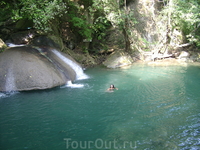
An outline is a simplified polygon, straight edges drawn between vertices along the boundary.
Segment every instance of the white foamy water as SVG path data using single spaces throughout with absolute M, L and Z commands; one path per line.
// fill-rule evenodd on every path
M 6 97 L 6 94 L 2 93 L 0 93 L 0 98 L 2 98 Z
M 20 92 L 14 91 L 9 91 L 5 93 L 1 93 L 0 91 L 0 99 L 3 98 L 9 97 L 14 95 Z
M 7 46 L 10 47 L 19 47 L 24 46 L 24 44 L 16 45 L 18 44 L 8 43 L 7 42 Z
M 74 88 L 81 88 L 85 86 L 82 84 L 74 84 L 70 81 L 68 81 L 66 85 L 62 86 L 61 88 L 69 87 Z
M 90 78 L 83 72 L 83 69 L 77 64 L 63 55 L 58 51 L 54 49 L 53 51 L 52 49 L 52 52 L 65 62 L 67 64 L 76 72 L 76 79 L 79 80 Z
M 15 90 L 16 88 L 14 75 L 12 69 L 13 68 L 9 68 L 7 73 L 6 76 L 6 81 L 5 88 L 7 92 L 10 92 Z

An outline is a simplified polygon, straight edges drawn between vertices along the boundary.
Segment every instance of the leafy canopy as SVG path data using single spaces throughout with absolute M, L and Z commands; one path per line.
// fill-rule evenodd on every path
M 183 32 L 184 36 L 185 34 L 187 38 L 190 42 L 193 42 L 197 44 L 197 46 L 200 46 L 200 40 L 199 31 L 196 31 L 199 29 L 200 25 L 200 1 L 198 0 L 168 0 L 167 3 L 168 1 L 168 5 L 165 6 L 162 12 L 165 16 L 170 17 L 172 29 L 176 28 L 177 29 Z M 169 12 L 171 15 L 172 16 L 168 16 Z M 170 1 L 171 3 L 171 5 L 169 5 Z
M 57 17 L 61 17 L 64 13 L 68 13 L 66 11 L 66 6 L 64 2 L 61 1 L 63 0 L 21 0 L 19 4 L 16 4 L 18 9 L 13 9 L 12 12 L 14 15 L 12 18 L 16 20 L 27 18 L 28 19 L 33 20 L 35 29 L 36 28 L 45 31 L 50 31 L 51 29 L 50 27 L 51 21 Z

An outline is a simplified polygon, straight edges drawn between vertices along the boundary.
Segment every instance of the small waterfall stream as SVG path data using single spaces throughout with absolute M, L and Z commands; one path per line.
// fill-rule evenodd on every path
M 54 49 L 55 50 L 52 50 L 53 53 L 61 59 L 73 69 L 76 73 L 76 79 L 78 80 L 87 79 L 88 77 L 85 73 L 84 75 L 83 69 L 77 64 L 63 55 L 58 51 Z
M 16 90 L 15 80 L 14 75 L 12 69 L 13 71 L 12 67 L 10 68 L 9 68 L 7 73 L 6 76 L 5 90 L 9 92 L 11 92 L 15 90 Z
M 81 88 L 85 86 L 82 84 L 74 84 L 70 81 L 69 80 L 65 86 L 63 86 L 63 88 L 67 87 L 76 88 Z M 62 88 L 62 87 L 61 86 L 61 88 Z
M 11 43 L 7 43 L 5 44 L 9 47 L 18 47 L 25 46 L 25 44 L 17 44 L 19 45 Z
M 14 79 L 13 67 L 9 67 L 11 68 L 8 68 L 7 74 L 5 75 L 6 79 L 5 88 L 6 93 L 9 94 L 14 93 L 15 89 L 16 91 L 15 77 Z M 7 43 L 7 46 L 10 47 L 17 47 L 24 46 L 24 44 L 20 45 L 18 45 L 11 43 Z M 0 93 L 0 97 L 5 97 L 6 94 L 4 93 Z
M 58 80 L 59 86 L 64 84 L 68 87 L 76 88 L 80 88 L 84 86 L 85 85 L 79 84 L 73 84 L 72 81 L 76 80 L 80 80 L 89 78 L 83 71 L 82 67 L 72 59 L 71 58 L 55 49 L 47 48 L 42 48 L 35 46 L 25 46 L 21 48 L 16 48 L 17 54 L 18 52 L 20 57 L 21 55 L 22 51 L 27 52 L 27 55 L 31 57 L 32 54 L 36 54 L 37 60 L 40 60 L 40 58 L 44 59 L 46 62 L 45 62 L 43 67 L 47 66 L 47 68 L 49 64 L 56 68 L 51 72 L 57 71 L 55 76 L 55 79 Z M 18 69 L 15 69 L 19 66 L 15 65 L 12 64 L 14 64 L 14 60 L 8 64 L 4 72 L 7 74 L 1 76 L 2 80 L 3 80 L 3 84 L 0 88 L 1 90 L 6 92 L 9 93 L 13 93 L 13 91 L 17 91 L 21 84 L 18 79 L 19 78 L 21 77 L 21 73 Z M 36 82 L 34 82 L 38 80 L 34 79 L 33 82 L 31 79 L 31 82 L 37 83 L 40 85 L 39 86 L 43 87 L 43 81 Z M 28 84 L 21 83 L 26 86 L 30 86 L 33 84 L 31 83 L 26 83 Z M 0 93 L 0 97 L 4 97 L 4 94 Z M 60 73 L 61 75 L 57 77 L 56 75 Z M 37 69 L 42 69 L 39 67 L 37 67 Z M 23 75 L 27 76 L 25 72 Z M 25 62 L 27 61 L 25 60 L 21 60 Z M 49 80 L 52 80 L 51 76 Z M 54 85 L 53 83 L 53 85 L 49 85 L 50 87 Z M 30 49 L 31 52 L 29 52 L 29 47 Z M 56 87 L 58 84 L 55 84 Z M 28 87 L 24 87 L 25 89 Z M 42 56 L 40 56 L 41 53 Z M 38 54 L 39 51 L 39 55 Z

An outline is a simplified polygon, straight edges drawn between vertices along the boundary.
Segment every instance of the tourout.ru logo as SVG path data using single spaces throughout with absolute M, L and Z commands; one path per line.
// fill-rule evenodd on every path
M 120 144 L 119 142 L 115 140 L 111 141 L 107 141 L 99 138 L 93 141 L 79 141 L 73 140 L 70 138 L 64 138 L 64 140 L 66 143 L 66 149 L 88 149 L 86 150 L 91 149 L 124 149 L 128 148 L 131 149 L 135 149 L 137 148 L 136 143 L 137 142 L 129 141 L 120 141 Z

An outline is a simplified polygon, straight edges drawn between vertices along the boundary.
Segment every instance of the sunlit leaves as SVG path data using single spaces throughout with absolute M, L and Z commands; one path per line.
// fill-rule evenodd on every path
M 200 45 L 200 39 L 198 35 L 194 32 L 198 27 L 199 29 L 200 19 L 200 2 L 197 1 L 199 0 L 169 0 L 168 3 L 171 2 L 174 4 L 172 5 L 166 5 L 164 8 L 162 12 L 162 14 L 165 14 L 165 16 L 170 17 L 171 21 L 171 27 L 174 28 L 181 30 L 186 36 L 190 42 L 193 42 L 197 44 L 198 45 Z M 168 14 L 171 13 L 171 15 L 170 16 L 166 15 Z
M 123 1 L 119 0 L 96 0 L 94 1 L 94 5 L 95 5 L 99 8 L 101 8 L 104 13 L 105 14 L 107 19 L 111 22 L 114 27 L 120 27 L 124 26 L 126 18 L 127 19 L 133 24 L 137 23 L 135 18 L 133 16 L 133 11 L 128 13 L 125 12 L 127 11 L 123 8 L 121 8 L 121 6 L 124 1 L 124 0 Z

